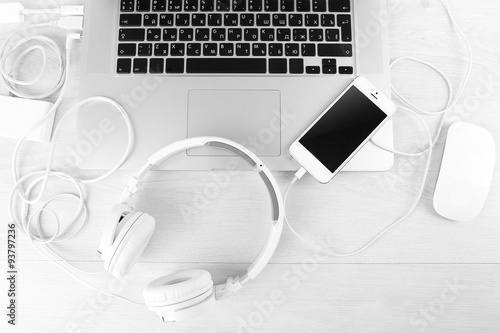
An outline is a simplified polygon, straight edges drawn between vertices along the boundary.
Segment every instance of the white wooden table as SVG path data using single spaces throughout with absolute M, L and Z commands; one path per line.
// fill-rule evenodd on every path
M 230 298 L 218 304 L 215 312 L 185 323 L 165 324 L 144 306 L 135 306 L 99 294 L 78 283 L 37 253 L 23 236 L 18 237 L 18 316 L 16 329 L 5 324 L 7 281 L 2 277 L 2 326 L 16 332 L 264 332 L 500 332 L 500 169 L 497 164 L 490 195 L 482 214 L 472 222 L 458 223 L 440 218 L 433 210 L 432 197 L 443 146 L 443 134 L 431 164 L 432 168 L 423 197 L 414 214 L 364 253 L 348 258 L 319 258 L 302 244 L 285 228 L 281 242 L 272 262 L 258 279 Z M 230 185 L 202 211 L 185 219 L 180 206 L 192 201 L 194 191 L 211 180 L 206 172 L 156 172 L 152 178 L 161 182 L 147 184 L 147 191 L 140 196 L 137 206 L 157 218 L 157 227 L 151 243 L 129 276 L 121 282 L 106 274 L 98 276 L 78 275 L 95 286 L 111 289 L 142 302 L 142 288 L 156 277 L 187 268 L 208 269 L 218 284 L 228 275 L 241 273 L 259 252 L 267 236 L 269 208 L 265 187 L 252 176 L 244 175 L 232 178 Z M 326 186 L 307 177 L 300 181 L 290 195 L 288 214 L 294 226 L 309 239 L 324 240 L 327 234 L 340 251 L 352 250 L 363 244 L 407 209 L 418 188 L 424 161 L 398 158 L 392 171 L 380 173 L 342 173 Z M 500 5 L 497 0 L 452 0 L 452 8 L 474 51 L 474 64 L 471 79 L 450 121 L 465 120 L 487 128 L 500 143 Z M 389 18 L 391 58 L 405 55 L 416 56 L 435 63 L 451 77 L 455 91 L 461 85 L 466 69 L 466 48 L 453 31 L 440 0 L 389 0 L 389 5 L 400 9 Z M 103 182 L 86 187 L 91 219 L 85 229 L 71 241 L 53 247 L 60 255 L 82 268 L 97 271 L 103 267 L 95 253 L 105 217 L 132 173 L 119 172 Z M 417 104 L 432 109 L 443 106 L 446 94 L 444 82 L 430 71 L 415 64 L 401 62 L 392 73 L 393 83 Z M 15 140 L 0 138 L 0 225 L 2 270 L 6 270 L 7 197 L 12 183 L 10 162 Z M 398 148 L 407 150 L 422 145 L 424 137 L 415 120 L 400 112 L 396 117 L 395 141 Z M 21 158 L 24 171 L 40 169 L 45 161 L 47 146 L 32 143 L 24 149 Z M 60 108 L 57 120 L 77 99 L 79 53 L 75 50 L 69 91 Z M 74 122 L 66 124 L 56 156 L 55 167 L 63 167 L 67 144 L 73 138 Z M 275 172 L 283 191 L 293 174 Z M 0 41 L 14 28 L 1 25 Z M 40 7 L 41 1 L 23 1 L 27 8 Z M 48 192 L 56 192 L 67 185 L 54 183 Z M 74 204 L 70 202 L 61 215 L 68 217 Z M 488 92 L 486 99 L 477 97 L 477 91 Z M 34 61 L 25 67 L 35 71 L 38 65 Z M 92 173 L 67 170 L 77 175 L 88 176 Z M 437 117 L 427 117 L 429 124 L 435 126 Z M 63 44 L 63 34 L 52 34 Z

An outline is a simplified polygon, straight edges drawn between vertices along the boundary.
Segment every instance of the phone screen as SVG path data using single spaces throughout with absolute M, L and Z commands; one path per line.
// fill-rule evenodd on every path
M 387 118 L 387 114 L 381 110 L 373 102 L 353 85 L 322 117 L 299 141 L 302 145 L 326 167 L 330 172 L 334 173 L 382 122 Z

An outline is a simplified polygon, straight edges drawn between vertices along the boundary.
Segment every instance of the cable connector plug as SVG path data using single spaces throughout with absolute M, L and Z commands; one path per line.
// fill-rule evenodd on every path
M 67 16 L 61 18 L 57 20 L 50 21 L 49 25 L 53 27 L 57 27 L 70 31 L 83 31 L 83 28 L 84 20 L 82 16 Z
M 21 11 L 21 14 L 26 16 L 31 15 L 51 15 L 49 14 L 64 16 L 84 16 L 85 7 L 82 5 L 66 5 L 59 8 L 47 9 L 30 9 L 24 10 L 24 7 Z
M 300 180 L 307 172 L 305 168 L 302 167 L 295 173 L 294 178 L 297 178 L 295 179 Z

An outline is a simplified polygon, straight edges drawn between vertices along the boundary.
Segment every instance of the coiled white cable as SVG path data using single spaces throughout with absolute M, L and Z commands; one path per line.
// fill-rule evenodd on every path
M 338 252 L 329 247 L 323 247 L 308 240 L 299 234 L 291 225 L 286 214 L 286 204 L 289 193 L 292 187 L 305 173 L 305 169 L 301 168 L 295 174 L 285 193 L 284 198 L 285 221 L 288 226 L 294 235 L 310 247 L 334 257 L 345 257 L 355 255 L 367 249 L 372 245 L 386 233 L 407 218 L 414 210 L 417 206 L 421 198 L 428 175 L 433 149 L 439 138 L 445 123 L 446 118 L 450 111 L 456 104 L 461 97 L 466 86 L 469 80 L 472 69 L 473 60 L 471 47 L 465 35 L 457 24 L 450 7 L 448 0 L 442 0 L 452 25 L 464 42 L 467 49 L 469 61 L 465 78 L 454 100 L 453 97 L 453 89 L 450 80 L 447 75 L 438 68 L 428 62 L 412 57 L 401 57 L 392 61 L 390 66 L 391 70 L 399 61 L 407 60 L 419 63 L 429 67 L 442 76 L 447 85 L 448 91 L 448 96 L 446 105 L 444 109 L 436 111 L 428 111 L 418 107 L 403 97 L 393 85 L 392 90 L 408 107 L 397 106 L 399 108 L 411 113 L 418 118 L 425 128 L 429 139 L 429 146 L 425 149 L 419 152 L 403 152 L 383 146 L 372 139 L 372 143 L 384 150 L 398 155 L 410 157 L 419 156 L 427 153 L 428 155 L 421 184 L 420 184 L 418 193 L 407 212 L 378 233 L 368 242 L 356 250 L 349 252 Z M 423 119 L 417 112 L 428 115 L 442 115 L 435 137 L 433 138 L 428 127 Z

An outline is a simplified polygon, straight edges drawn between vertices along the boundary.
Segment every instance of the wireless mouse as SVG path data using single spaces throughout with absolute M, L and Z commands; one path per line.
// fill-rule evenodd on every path
M 440 169 L 433 199 L 433 206 L 437 213 L 448 219 L 456 221 L 469 221 L 478 216 L 482 209 L 486 200 L 493 174 L 495 161 L 495 143 L 491 134 L 483 128 L 466 122 L 456 122 L 449 127 Z

